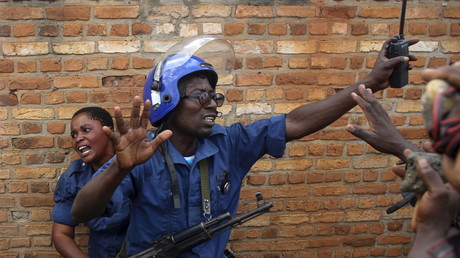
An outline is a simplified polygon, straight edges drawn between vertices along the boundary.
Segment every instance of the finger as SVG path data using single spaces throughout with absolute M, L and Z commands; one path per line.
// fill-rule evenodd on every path
M 433 148 L 432 142 L 428 140 L 426 142 L 425 140 L 422 144 L 422 147 L 425 152 L 435 153 L 433 152 L 435 152 Z
M 419 59 L 417 57 L 413 55 L 409 55 L 410 62 L 411 61 L 416 61 Z
M 415 44 L 419 42 L 420 40 L 418 38 L 414 38 L 414 39 L 407 40 L 409 45 L 410 46 Z
M 114 115 L 117 129 L 118 131 L 121 135 L 126 134 L 129 129 L 125 123 L 122 115 L 122 111 L 121 111 L 120 107 L 115 107 L 114 111 Z
M 403 168 L 399 166 L 395 165 L 392 167 L 392 171 L 399 177 L 403 179 L 405 176 L 406 170 Z
M 160 145 L 164 143 L 168 139 L 171 137 L 172 133 L 172 131 L 170 130 L 165 130 L 163 131 L 155 137 L 155 139 L 151 142 L 150 143 L 152 150 L 155 152 L 159 149 Z
M 131 113 L 130 124 L 132 129 L 133 128 L 138 128 L 139 126 L 139 122 L 141 106 L 141 100 L 139 96 L 137 96 L 134 98 L 133 107 Z
M 460 87 L 460 65 L 455 65 L 453 66 L 445 66 L 435 69 L 426 69 L 426 70 L 422 72 L 422 77 L 425 81 L 429 81 L 435 79 L 440 79 L 445 80 L 450 84 L 451 84 L 456 87 Z
M 391 41 L 393 37 L 386 39 L 383 45 L 382 46 L 382 47 L 379 54 L 380 55 L 386 56 L 385 53 L 386 55 L 388 45 Z
M 377 100 L 371 89 L 367 88 L 365 89 L 363 89 L 361 93 L 362 98 L 372 107 L 372 114 L 373 112 L 375 116 L 381 116 L 388 117 L 388 115 L 386 111 L 384 110 L 382 106 Z M 370 118 L 366 116 L 368 119 Z
M 417 224 L 418 210 L 419 202 L 417 202 L 415 207 L 414 212 L 411 219 L 410 224 L 410 229 L 412 229 L 415 233 L 417 230 Z
M 361 127 L 354 125 L 347 125 L 347 126 L 346 130 L 355 136 L 367 142 L 369 141 L 369 139 L 373 137 L 372 133 L 366 130 Z
M 119 137 L 111 128 L 107 126 L 103 126 L 103 129 L 102 127 L 104 134 L 111 140 L 114 145 L 118 145 L 118 144 L 120 141 Z
M 413 151 L 409 149 L 405 149 L 404 151 L 404 155 L 406 156 L 406 159 Z
M 440 176 L 431 166 L 425 158 L 420 158 L 417 162 L 416 166 L 418 174 L 423 181 L 427 187 L 428 191 L 433 192 L 439 192 L 443 189 L 446 189 L 442 180 Z
M 149 123 L 149 119 L 151 108 L 151 104 L 150 100 L 147 100 L 144 104 L 144 106 L 141 117 L 141 125 L 139 125 L 143 128 L 147 128 L 147 127 Z
M 409 57 L 405 56 L 398 56 L 393 58 L 392 58 L 385 64 L 389 67 L 395 68 L 397 65 L 409 62 Z

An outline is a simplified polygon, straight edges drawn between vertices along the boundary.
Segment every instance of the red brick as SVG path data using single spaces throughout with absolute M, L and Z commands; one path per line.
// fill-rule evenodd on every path
M 139 14 L 139 6 L 138 6 L 132 5 L 134 6 L 100 6 L 94 7 L 94 16 L 98 18 L 111 18 L 109 19 L 118 18 L 116 19 L 125 18 L 138 18 Z
M 253 85 L 266 86 L 272 85 L 272 75 L 268 74 L 237 74 L 235 82 L 236 86 L 249 86 Z
M 328 23 L 326 22 L 314 21 L 316 22 L 309 23 L 309 31 L 311 35 L 327 35 L 328 33 Z
M 25 123 L 21 125 L 23 126 L 22 127 L 23 133 L 28 134 L 37 134 L 41 132 L 41 125 L 36 123 Z
M 64 21 L 70 21 L 81 20 L 86 21 L 90 19 L 90 7 L 88 6 L 62 6 L 60 7 L 48 7 L 44 10 L 46 10 L 46 18 L 51 20 Z
M 431 57 L 428 64 L 428 68 L 438 68 L 447 65 L 447 59 L 445 58 L 441 58 Z
M 73 59 L 67 59 L 69 60 L 65 60 L 64 65 L 64 70 L 67 71 L 81 71 L 83 68 L 83 60 Z
M 155 61 L 151 58 L 135 57 L 133 57 L 132 62 L 133 68 L 136 69 L 148 69 L 153 68 L 154 62 Z
M 301 23 L 289 23 L 288 26 L 290 30 L 290 34 L 293 35 L 305 35 L 307 30 L 307 24 Z
M 459 36 L 460 34 L 460 23 L 452 23 L 450 26 L 450 35 L 453 36 Z M 1 25 L 0 27 L 0 36 L 1 34 Z
M 224 27 L 224 34 L 227 35 L 233 35 L 242 34 L 244 30 L 244 24 L 225 24 Z
M 35 34 L 35 28 L 33 24 L 26 24 L 22 25 L 17 25 L 13 27 L 13 36 L 16 37 L 23 37 L 34 36 Z
M 128 88 L 128 90 L 119 90 L 115 92 L 112 92 L 112 98 L 115 103 L 131 103 L 134 96 L 132 96 L 131 92 Z
M 117 70 L 124 70 L 128 69 L 129 65 L 129 58 L 127 57 L 117 57 L 112 59 L 112 63 L 111 68 Z
M 229 89 L 226 93 L 226 100 L 229 102 L 239 102 L 243 100 L 243 92 L 241 90 L 235 89 Z
M 91 71 L 96 70 L 104 70 L 108 68 L 108 58 L 104 57 L 98 57 L 94 58 L 88 58 L 87 61 L 87 69 Z
M 39 27 L 39 35 L 43 36 L 54 37 L 58 36 L 59 33 L 59 29 L 58 25 L 44 25 Z
M 0 73 L 10 73 L 14 72 L 14 64 L 13 60 L 0 60 Z
M 10 37 L 11 33 L 11 29 L 10 25 L 0 25 L 0 37 Z
M 145 34 L 147 35 L 151 34 L 153 30 L 151 25 L 150 24 L 142 23 L 134 23 L 132 26 L 132 34 L 135 35 L 141 35 Z
M 66 94 L 66 96 L 67 102 L 72 103 L 86 103 L 87 101 L 87 92 L 73 92 Z
M 34 60 L 23 60 L 17 62 L 17 72 L 22 73 L 31 72 L 35 72 L 36 70 L 36 64 Z
M 375 237 L 371 236 L 363 236 L 361 237 L 357 236 L 353 236 L 351 237 L 346 237 L 343 242 L 344 245 L 347 246 L 359 247 L 368 246 L 372 246 L 374 245 L 376 241 Z
M 330 63 L 331 61 L 331 68 L 338 69 L 342 70 L 346 68 L 347 63 L 347 59 L 345 58 L 338 58 L 332 57 Z
M 89 101 L 92 103 L 103 103 L 108 102 L 108 98 L 109 98 L 107 93 L 105 92 L 94 92 L 94 91 L 90 93 Z
M 247 33 L 250 35 L 262 35 L 265 31 L 265 24 L 261 23 L 249 23 L 248 26 Z
M 0 17 L 5 20 L 22 20 L 37 19 L 41 19 L 44 17 L 42 8 L 38 7 L 13 7 L 9 8 L 0 8 Z
M 277 85 L 311 85 L 316 83 L 316 75 L 311 73 L 297 73 L 295 74 L 277 74 L 276 78 L 275 80 Z
M 61 61 L 56 59 L 41 59 L 40 62 L 40 71 L 43 72 L 57 72 L 61 71 Z
M 120 87 L 138 87 L 142 89 L 144 85 L 145 79 L 145 75 L 135 75 L 131 76 L 111 76 L 103 77 L 102 80 L 103 87 L 117 88 Z
M 50 92 L 52 93 L 47 93 L 45 96 L 45 104 L 50 105 L 52 105 L 64 103 L 65 99 L 64 98 L 64 93 L 60 92 Z
M 114 24 L 116 25 L 112 25 L 110 33 L 111 36 L 121 36 L 125 37 L 129 35 L 129 26 L 126 24 Z
M 354 70 L 361 69 L 363 65 L 364 61 L 364 57 L 354 57 L 350 58 L 350 68 Z
M 25 207 L 50 207 L 54 206 L 53 195 L 51 194 L 47 194 L 49 195 L 38 195 L 28 196 L 24 196 L 20 198 L 20 204 Z
M 42 136 L 38 136 L 36 137 L 29 137 L 13 138 L 12 140 L 13 146 L 14 146 L 19 149 L 30 149 L 49 148 L 54 147 L 54 142 L 53 137 Z
M 107 34 L 106 24 L 90 24 L 88 25 L 87 34 L 89 36 L 106 36 Z
M 263 60 L 263 58 L 261 57 L 249 57 L 247 58 L 246 59 L 246 65 L 248 69 L 260 69 L 264 67 Z
M 63 24 L 62 27 L 63 32 L 63 36 L 72 37 L 82 36 L 83 32 L 83 24 Z
M 353 18 L 355 15 L 357 8 L 358 7 L 346 6 L 332 6 L 334 7 L 326 6 L 322 6 L 324 7 L 320 7 L 320 17 L 327 18 Z
M 237 5 L 236 7 L 235 16 L 238 18 L 258 18 L 256 17 L 265 18 L 272 18 L 273 16 L 272 7 L 270 6 L 251 6 Z
M 6 95 L 0 94 L 0 106 L 14 106 L 18 105 L 18 100 L 17 95 L 13 94 L 4 94 Z
M 434 24 L 430 26 L 428 32 L 429 32 L 429 36 L 433 37 L 442 36 L 447 34 L 447 25 L 445 24 Z
M 425 23 L 412 23 L 408 24 L 408 32 L 412 35 L 425 35 L 427 31 L 427 24 Z
M 52 134 L 60 134 L 64 133 L 66 125 L 62 122 L 51 122 L 47 124 L 47 132 L 51 133 Z
M 268 33 L 271 35 L 286 35 L 287 33 L 287 25 L 284 23 L 272 23 L 268 25 Z
M 21 96 L 21 104 L 41 104 L 41 98 L 40 94 L 32 93 L 26 93 Z
M 9 88 L 11 90 L 45 90 L 50 88 L 51 86 L 50 79 L 48 78 L 31 78 L 23 79 L 19 78 L 17 79 L 13 79 L 10 81 Z
M 369 31 L 368 24 L 364 23 L 354 23 L 356 24 L 351 24 L 351 35 L 355 36 L 364 35 L 368 34 Z

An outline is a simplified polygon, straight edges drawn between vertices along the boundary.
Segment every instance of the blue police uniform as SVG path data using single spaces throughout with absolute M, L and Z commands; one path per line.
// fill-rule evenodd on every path
M 182 154 L 168 141 L 169 152 L 175 165 L 180 190 L 181 208 L 175 210 L 171 190 L 171 180 L 164 157 L 160 152 L 156 152 L 148 161 L 135 167 L 130 173 L 131 181 L 130 192 L 133 207 L 126 242 L 128 255 L 134 255 L 152 246 L 152 242 L 166 235 L 175 233 L 197 224 L 205 220 L 202 209 L 201 188 L 199 162 L 204 159 L 208 159 L 212 218 L 229 211 L 234 216 L 237 210 L 242 180 L 256 161 L 266 154 L 279 158 L 284 154 L 285 144 L 285 114 L 271 118 L 259 120 L 247 126 L 237 123 L 228 127 L 219 125 L 214 126 L 210 137 L 199 140 L 195 154 L 195 159 L 191 165 L 187 163 Z M 181 255 L 181 257 L 223 257 L 223 253 L 230 235 L 230 231 L 225 231 L 206 242 Z M 223 193 L 220 188 L 226 174 L 231 186 L 227 193 Z
M 129 223 L 130 203 L 128 196 L 122 190 L 123 187 L 118 187 L 113 196 L 105 211 L 101 216 L 86 223 L 90 230 L 88 245 L 88 255 L 93 258 L 101 258 L 116 257 L 122 245 L 126 235 L 126 231 Z M 55 205 L 52 214 L 52 220 L 57 223 L 68 225 L 73 227 L 79 225 L 72 220 L 71 213 L 71 208 L 74 200 L 78 192 L 86 183 L 92 179 L 95 174 L 91 166 L 80 159 L 72 162 L 66 171 L 59 178 L 54 194 Z M 104 170 L 112 161 L 108 161 L 99 171 Z M 126 177 L 120 186 L 129 181 L 129 177 Z

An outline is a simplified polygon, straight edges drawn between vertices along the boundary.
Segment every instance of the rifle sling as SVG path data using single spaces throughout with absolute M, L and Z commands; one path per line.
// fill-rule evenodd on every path
M 180 196 L 179 185 L 177 175 L 171 155 L 170 156 L 168 149 L 167 144 L 165 141 L 160 147 L 160 149 L 164 156 L 170 176 L 171 181 L 172 195 L 174 204 L 174 208 L 178 209 L 179 208 L 181 207 Z
M 210 219 L 211 217 L 211 204 L 210 193 L 209 184 L 210 184 L 209 180 L 208 165 L 208 159 L 204 159 L 199 162 L 200 172 L 201 184 L 202 204 L 203 213 L 206 219 Z

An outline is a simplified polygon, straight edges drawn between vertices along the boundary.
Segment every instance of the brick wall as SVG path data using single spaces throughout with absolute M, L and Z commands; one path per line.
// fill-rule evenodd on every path
M 218 35 L 230 41 L 236 52 L 238 60 L 234 74 L 221 80 L 219 88 L 228 98 L 221 110 L 225 114 L 219 123 L 248 122 L 289 111 L 300 105 L 320 100 L 365 76 L 370 71 L 382 42 L 399 30 L 400 1 L 381 0 L 241 1 L 171 1 L 167 0 L 63 1 L 24 1 L 0 0 L 0 257 L 58 257 L 50 240 L 52 197 L 57 178 L 76 156 L 70 147 L 69 118 L 79 108 L 90 105 L 98 105 L 112 110 L 117 105 L 128 108 L 134 96 L 140 94 L 145 77 L 165 50 L 183 38 L 203 34 Z M 391 215 L 384 213 L 387 207 L 399 200 L 399 179 L 389 170 L 396 158 L 381 154 L 345 131 L 347 123 L 365 124 L 365 119 L 359 109 L 354 109 L 324 130 L 288 144 L 284 157 L 275 160 L 267 156 L 257 162 L 243 184 L 240 212 L 254 208 L 254 192 L 259 191 L 275 205 L 271 212 L 233 230 L 230 246 L 239 257 L 330 257 L 403 256 L 409 249 L 413 235 L 408 226 L 412 208 L 405 208 Z M 419 37 L 422 42 L 410 49 L 419 59 L 410 75 L 410 85 L 401 89 L 389 89 L 377 95 L 404 136 L 418 145 L 425 137 L 419 99 L 424 89 L 420 74 L 424 68 L 446 65 L 460 58 L 460 1 L 445 1 L 408 0 L 406 38 Z M 78 226 L 77 242 L 86 246 L 86 228 Z

